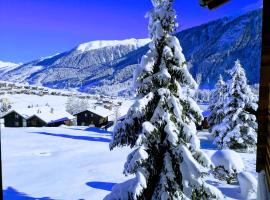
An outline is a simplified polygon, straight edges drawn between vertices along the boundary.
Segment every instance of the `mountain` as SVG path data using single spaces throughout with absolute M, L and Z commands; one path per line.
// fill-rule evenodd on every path
M 20 65 L 21 64 L 11 63 L 13 62 L 8 62 L 0 61 L 0 74 L 2 74 L 14 69 Z
M 31 84 L 43 85 L 55 88 L 76 87 L 83 85 L 83 86 L 88 82 L 93 82 L 99 77 L 105 77 L 113 72 L 112 68 L 107 67 L 113 65 L 119 61 L 122 57 L 131 52 L 148 43 L 151 40 L 147 39 L 138 40 L 136 39 L 128 39 L 130 40 L 116 41 L 95 41 L 78 45 L 77 47 L 69 51 L 54 55 L 49 57 L 38 59 L 22 65 L 13 70 L 11 70 L 6 73 L 2 74 L 1 79 L 16 82 L 27 82 Z
M 31 84 L 36 84 L 54 88 L 64 88 L 71 87 L 85 92 L 106 94 L 113 95 L 122 95 L 128 92 L 131 84 L 133 72 L 142 57 L 148 50 L 148 39 L 139 40 L 133 39 L 119 41 L 95 41 L 82 44 L 69 51 L 45 58 L 39 59 L 22 65 L 6 72 L 0 73 L 2 80 L 18 82 L 27 82 Z M 180 41 L 185 56 L 190 66 L 190 71 L 196 79 L 197 74 L 202 74 L 201 88 L 212 88 L 221 73 L 227 80 L 228 76 L 226 71 L 234 66 L 234 61 L 238 58 L 247 72 L 247 76 L 250 84 L 258 83 L 259 79 L 259 75 L 262 21 L 262 10 L 259 9 L 240 16 L 228 17 L 213 21 L 206 24 L 185 30 L 176 34 Z

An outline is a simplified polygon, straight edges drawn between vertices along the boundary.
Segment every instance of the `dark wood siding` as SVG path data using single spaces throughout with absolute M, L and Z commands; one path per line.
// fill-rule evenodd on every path
M 4 121 L 5 127 L 23 127 L 23 124 L 24 118 L 14 111 L 4 116 Z
M 270 1 L 264 1 L 263 12 L 263 27 L 262 50 L 261 70 L 260 89 L 259 101 L 258 118 L 258 131 L 257 154 L 257 162 L 256 166 L 257 168 L 257 172 L 260 172 L 261 170 L 265 170 L 268 184 L 268 188 L 270 189 L 270 122 L 269 124 L 270 116 L 269 118 L 270 104 L 269 98 L 270 92 L 270 35 Z
M 57 122 L 53 123 L 51 123 L 47 126 L 53 127 L 57 127 L 61 125 L 65 125 L 70 126 L 72 125 L 72 121 L 70 120 L 64 120 L 62 121 Z
M 39 118 L 36 116 L 34 116 L 30 118 L 27 120 L 27 126 L 30 127 L 40 127 L 47 126 L 47 124 Z
M 107 124 L 108 122 L 108 117 L 103 118 L 103 117 L 89 111 L 84 111 L 82 112 L 77 114 L 77 125 L 81 126 L 85 126 L 94 125 L 97 127 L 100 127 Z

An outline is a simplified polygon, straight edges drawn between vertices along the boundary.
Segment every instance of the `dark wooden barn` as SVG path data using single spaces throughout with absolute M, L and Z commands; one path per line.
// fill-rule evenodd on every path
M 1 117 L 4 118 L 4 123 L 5 127 L 44 127 L 42 126 L 56 127 L 62 125 L 69 125 L 67 126 L 73 125 L 73 121 L 75 120 L 75 117 L 64 111 L 55 111 L 51 108 L 47 107 L 43 107 L 39 108 L 37 107 L 33 107 L 35 108 L 31 108 L 12 110 Z
M 95 108 L 82 111 L 74 115 L 77 117 L 77 125 L 82 126 L 88 126 L 93 125 L 96 127 L 100 127 L 105 126 L 108 124 L 109 120 L 109 116 L 113 114 L 112 113 L 111 111 L 101 107 L 95 107 Z
M 31 117 L 27 119 L 27 126 L 30 127 L 40 127 L 47 126 L 48 124 L 38 117 L 34 115 L 34 116 Z
M 47 122 L 43 120 L 43 119 L 38 116 L 35 115 L 27 119 L 27 126 L 30 127 L 41 127 L 45 126 L 52 127 L 57 127 L 61 125 L 65 125 L 69 126 L 73 125 L 72 119 L 66 117 L 51 121 Z
M 29 116 L 25 116 L 13 110 L 14 111 L 11 111 L 7 113 L 3 116 L 1 117 L 4 118 L 4 123 L 5 127 L 25 127 L 27 126 L 26 119 Z

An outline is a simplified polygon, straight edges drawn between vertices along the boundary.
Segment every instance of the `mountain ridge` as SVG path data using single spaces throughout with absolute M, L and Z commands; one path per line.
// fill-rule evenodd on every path
M 5 73 L 0 72 L 1 80 L 6 80 L 16 82 L 26 82 L 53 88 L 66 88 L 71 87 L 84 92 L 114 95 L 123 95 L 130 92 L 130 87 L 132 83 L 132 76 L 135 68 L 139 62 L 141 57 L 149 50 L 148 46 L 127 44 L 123 42 L 119 45 L 104 45 L 100 44 L 99 48 L 90 49 L 95 46 L 93 42 L 81 44 L 71 50 L 46 58 L 39 59 L 27 63 Z M 215 83 L 220 73 L 227 79 L 228 75 L 224 72 L 233 66 L 235 60 L 239 58 L 247 72 L 247 76 L 250 84 L 258 83 L 259 79 L 260 54 L 261 40 L 261 26 L 262 10 L 258 9 L 236 17 L 227 17 L 220 19 L 198 26 L 187 29 L 175 34 L 178 38 L 183 49 L 184 54 L 191 67 L 190 71 L 195 79 L 198 74 L 202 74 L 201 88 L 211 88 Z M 148 41 L 144 40 L 145 44 Z

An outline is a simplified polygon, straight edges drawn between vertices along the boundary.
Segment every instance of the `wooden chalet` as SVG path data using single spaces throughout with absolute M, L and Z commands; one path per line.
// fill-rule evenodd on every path
M 51 108 L 46 106 L 47 107 L 39 107 L 20 109 L 13 110 L 5 114 L 5 115 L 1 117 L 4 118 L 4 123 L 5 127 L 44 127 L 42 126 L 56 127 L 62 125 L 73 125 L 74 120 L 75 122 L 75 117 L 71 115 L 65 111 L 55 111 Z
M 29 116 L 28 114 L 19 110 L 13 110 L 7 113 L 3 116 L 1 117 L 4 118 L 4 123 L 5 127 L 26 127 L 27 125 L 27 121 L 26 121 Z
M 106 126 L 109 122 L 109 116 L 113 115 L 113 113 L 109 110 L 100 106 L 95 106 L 95 107 L 84 110 L 75 114 L 75 115 L 77 118 L 77 125 L 82 126 L 89 126 L 94 125 L 95 127 L 99 127 Z
M 198 130 L 209 129 L 210 127 L 208 121 L 208 117 L 210 113 L 210 111 L 208 110 L 202 112 L 203 117 L 203 121 L 199 124 L 196 124 L 196 129 Z

